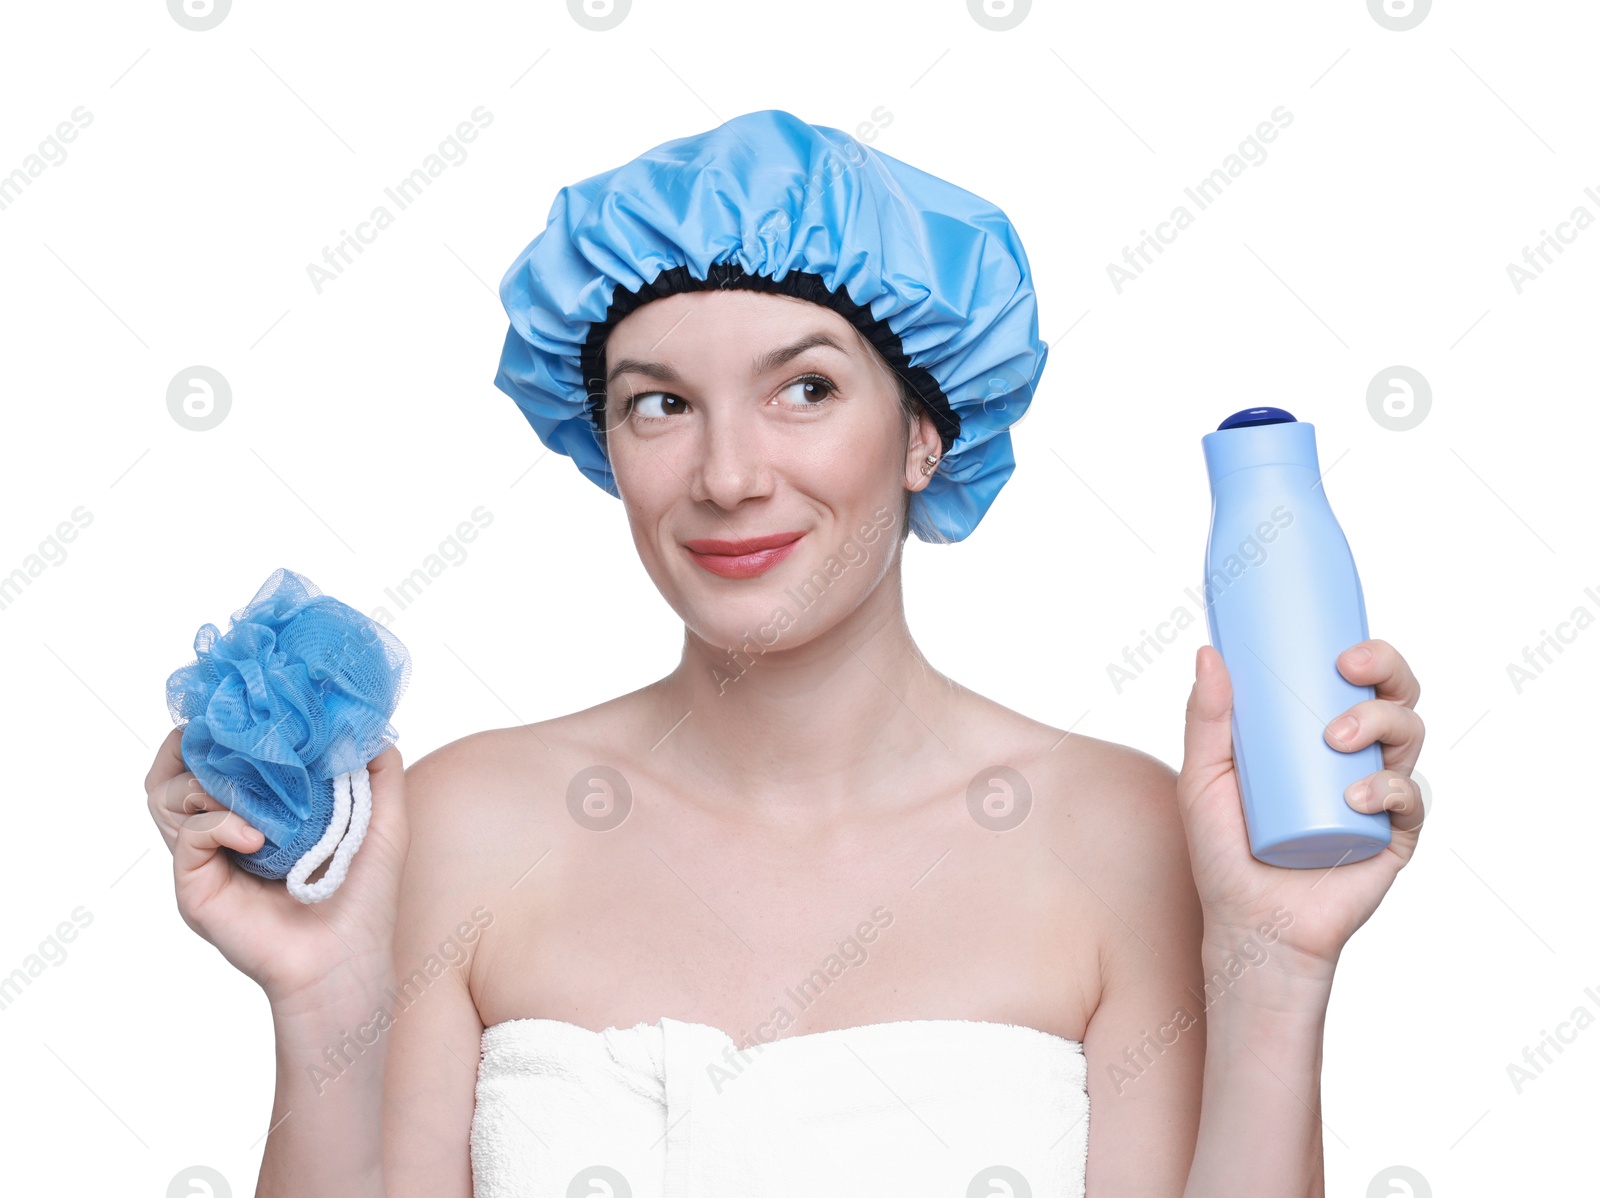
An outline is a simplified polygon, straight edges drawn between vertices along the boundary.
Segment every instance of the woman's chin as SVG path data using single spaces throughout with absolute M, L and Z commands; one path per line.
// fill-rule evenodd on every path
M 816 622 L 802 602 L 782 585 L 770 584 L 751 588 L 737 597 L 727 596 L 719 598 L 702 594 L 687 602 L 678 610 L 687 628 L 700 639 L 742 660 L 771 651 L 795 648 L 816 633 Z

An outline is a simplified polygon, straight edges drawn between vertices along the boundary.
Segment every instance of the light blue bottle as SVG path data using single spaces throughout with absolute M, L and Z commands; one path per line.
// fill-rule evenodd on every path
M 1343 797 L 1348 784 L 1383 768 L 1381 744 L 1348 754 L 1332 748 L 1322 736 L 1327 723 L 1361 699 L 1374 697 L 1375 687 L 1350 684 L 1337 670 L 1336 656 L 1369 635 L 1362 591 L 1352 554 L 1322 487 L 1313 426 L 1278 408 L 1264 407 L 1238 411 L 1201 440 L 1212 493 L 1212 515 L 1206 551 L 1204 592 L 1211 643 L 1223 657 L 1233 688 L 1232 734 L 1235 765 L 1253 857 L 1270 865 L 1321 869 L 1373 857 L 1389 844 L 1391 832 L 1388 812 L 1366 814 L 1352 810 Z

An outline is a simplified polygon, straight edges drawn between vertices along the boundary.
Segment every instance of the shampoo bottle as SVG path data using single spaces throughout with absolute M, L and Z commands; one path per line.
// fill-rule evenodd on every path
M 1358 813 L 1343 798 L 1348 784 L 1383 768 L 1381 744 L 1346 753 L 1332 748 L 1322 735 L 1327 724 L 1359 700 L 1374 697 L 1375 687 L 1351 684 L 1337 671 L 1336 656 L 1369 636 L 1363 594 L 1351 551 L 1322 488 L 1313 426 L 1278 408 L 1262 407 L 1236 412 L 1201 440 L 1213 499 L 1203 587 L 1211 643 L 1223 657 L 1233 688 L 1232 735 L 1235 767 L 1253 856 L 1266 864 L 1299 868 L 1325 868 L 1370 858 L 1388 845 L 1391 833 L 1388 812 Z

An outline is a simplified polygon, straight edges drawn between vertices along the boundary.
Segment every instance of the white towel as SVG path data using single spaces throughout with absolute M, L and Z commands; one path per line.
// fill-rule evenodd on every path
M 962 1020 L 910 1020 L 789 1037 L 742 1051 L 718 1028 L 664 1018 L 656 1023 L 596 1032 L 557 1020 L 519 1018 L 484 1029 L 471 1137 L 474 1198 L 560 1198 L 572 1194 L 641 1198 L 837 1198 L 924 1198 L 936 1194 L 1082 1198 L 1089 1130 L 1086 1067 L 1080 1044 L 1021 1026 Z

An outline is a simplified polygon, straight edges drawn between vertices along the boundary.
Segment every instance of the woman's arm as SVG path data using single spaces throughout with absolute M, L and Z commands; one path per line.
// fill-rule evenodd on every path
M 1196 680 L 1186 712 L 1185 761 L 1175 787 L 1206 930 L 1200 947 L 1209 990 L 1218 994 L 1209 1011 L 1200 1126 L 1185 1198 L 1218 1194 L 1323 1195 L 1320 1093 L 1323 1027 L 1335 966 L 1346 941 L 1372 914 L 1415 849 L 1424 815 L 1419 789 L 1410 777 L 1425 735 L 1414 709 L 1421 689 L 1405 660 L 1385 641 L 1368 639 L 1342 653 L 1335 665 L 1351 683 L 1376 686 L 1375 696 L 1337 714 L 1323 732 L 1330 746 L 1347 753 L 1381 742 L 1384 768 L 1353 785 L 1345 799 L 1357 811 L 1391 813 L 1391 842 L 1377 856 L 1324 870 L 1276 868 L 1251 858 L 1232 754 L 1230 682 L 1221 656 L 1213 647 L 1203 646 L 1196 657 Z M 1354 730 L 1336 732 L 1347 715 L 1355 720 Z
M 1328 996 L 1328 984 L 1288 979 L 1269 964 L 1256 971 L 1246 970 L 1210 1011 L 1199 1136 L 1184 1195 L 1299 1195 L 1322 1198 L 1324 1191 L 1320 1085 L 1323 1028 Z M 1207 976 L 1226 976 L 1229 954 L 1207 951 Z
M 404 794 L 411 837 L 400 877 L 391 955 L 347 963 L 325 982 L 273 1006 L 278 1075 L 272 1122 L 257 1190 L 258 1198 L 471 1198 L 470 1133 L 482 1024 L 467 984 L 473 946 L 492 915 L 482 903 L 472 863 L 483 858 L 482 826 L 469 818 L 462 796 L 474 793 L 471 755 L 453 743 L 431 753 L 406 769 Z
M 172 855 L 176 902 L 185 923 L 264 990 L 275 1020 L 278 1081 L 257 1192 L 264 1197 L 333 1195 L 382 1198 L 380 1109 L 382 1057 L 353 1072 L 345 1085 L 324 1094 L 325 1048 L 335 1052 L 345 1029 L 359 1026 L 390 979 L 398 891 L 408 843 L 404 762 L 393 744 L 368 763 L 373 812 L 362 846 L 338 892 L 311 906 L 294 900 L 283 884 L 244 871 L 221 850 L 249 853 L 262 847 L 263 834 L 203 789 L 181 755 L 183 729 L 174 727 L 162 743 L 145 781 L 149 811 Z
M 1091 1112 L 1087 1195 L 1210 1198 L 1219 1195 L 1320 1198 L 1324 1191 L 1320 1089 L 1323 1029 L 1336 961 L 1348 937 L 1369 917 L 1415 848 L 1422 817 L 1419 791 L 1409 779 L 1424 733 L 1412 707 L 1421 691 L 1402 657 L 1383 641 L 1367 641 L 1373 657 L 1363 666 L 1342 655 L 1339 669 L 1353 682 L 1376 684 L 1377 696 L 1350 709 L 1361 725 L 1347 741 L 1328 734 L 1329 743 L 1347 752 L 1381 740 L 1386 768 L 1372 777 L 1372 795 L 1351 802 L 1360 811 L 1390 810 L 1393 830 L 1390 848 L 1375 857 L 1328 871 L 1273 868 L 1252 859 L 1232 763 L 1230 686 L 1219 653 L 1202 647 L 1187 716 L 1184 769 L 1179 775 L 1152 759 L 1128 763 L 1118 784 L 1101 788 L 1116 798 L 1116 826 L 1094 839 L 1105 847 L 1083 878 L 1116 917 L 1104 952 L 1102 996 L 1086 1033 Z
M 1109 878 L 1085 879 L 1119 909 L 1131 928 L 1109 948 L 1105 990 L 1086 1034 L 1091 1120 L 1087 1189 L 1089 1197 L 1172 1198 L 1177 1195 L 1321 1195 L 1322 1165 L 1319 1082 L 1323 1023 L 1329 994 L 1326 982 L 1290 978 L 1275 959 L 1281 927 L 1269 920 L 1249 934 L 1201 945 L 1201 911 L 1187 868 L 1175 801 L 1173 771 L 1157 766 L 1139 779 L 1144 796 L 1168 809 L 1165 820 L 1146 811 L 1136 821 L 1151 846 L 1119 883 Z
M 391 979 L 375 967 L 365 980 L 342 978 L 336 991 L 299 996 L 293 1005 L 275 1004 L 272 1011 L 276 1045 L 277 1081 L 269 1133 L 256 1189 L 257 1198 L 317 1198 L 338 1195 L 353 1198 L 386 1198 L 382 1167 L 382 1095 L 385 1067 L 381 1048 L 336 1075 L 337 1057 L 330 1063 L 324 1050 L 337 1049 L 347 1034 L 366 1022 Z
M 472 1198 L 470 1138 L 483 1025 L 467 982 L 480 932 L 494 921 L 498 900 L 491 899 L 483 877 L 491 828 L 471 801 L 489 786 L 471 737 L 440 748 L 414 764 L 406 775 L 413 834 L 402 882 L 395 939 L 396 995 L 386 1006 L 392 1016 L 384 1094 L 384 1165 L 388 1198 Z
M 1206 995 L 1201 965 L 1202 913 L 1191 872 L 1184 830 L 1175 799 L 1175 772 L 1155 758 L 1125 749 L 1105 775 L 1088 782 L 1106 800 L 1084 815 L 1097 823 L 1076 828 L 1080 841 L 1095 850 L 1072 856 L 1071 868 L 1093 897 L 1088 909 L 1102 911 L 1101 991 L 1084 1036 L 1090 1113 L 1086 1192 L 1092 1198 L 1173 1198 L 1181 1193 L 1194 1157 L 1206 1055 Z

